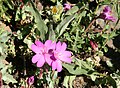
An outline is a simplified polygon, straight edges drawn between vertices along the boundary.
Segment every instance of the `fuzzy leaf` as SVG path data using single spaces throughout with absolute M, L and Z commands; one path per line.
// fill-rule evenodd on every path
M 31 1 L 32 6 L 29 11 L 31 11 L 32 15 L 36 18 L 35 19 L 36 24 L 38 31 L 39 29 L 40 35 L 41 40 L 45 40 L 45 34 L 47 33 L 48 29 L 48 28 L 42 19 L 40 14 L 36 8 L 35 7 L 33 2 Z
M 71 15 L 65 18 L 56 28 L 58 35 L 58 37 L 61 36 L 69 24 L 74 18 L 75 14 Z

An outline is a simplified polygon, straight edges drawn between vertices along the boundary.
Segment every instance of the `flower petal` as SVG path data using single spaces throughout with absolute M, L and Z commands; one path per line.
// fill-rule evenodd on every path
M 53 42 L 51 45 L 50 49 L 55 49 L 56 45 L 56 42 Z
M 34 63 L 38 62 L 40 56 L 41 55 L 37 54 L 33 56 L 32 59 L 32 63 Z
M 34 51 L 36 53 L 41 53 L 40 49 L 39 48 L 39 47 L 34 44 L 32 44 L 31 47 L 32 51 Z
M 58 69 L 57 68 L 57 63 L 58 62 L 54 61 L 52 63 L 52 70 Z
M 47 40 L 45 43 L 45 46 L 49 47 L 50 46 L 51 46 L 52 41 L 51 40 Z
M 37 46 L 42 47 L 44 46 L 44 44 L 38 40 L 36 40 L 35 43 Z
M 62 71 L 62 64 L 60 60 L 57 60 L 57 64 L 56 62 L 57 66 L 57 71 L 60 72 Z
M 56 51 L 61 51 L 61 42 L 59 41 L 56 45 Z
M 42 67 L 44 65 L 45 61 L 44 56 L 43 55 L 39 55 L 39 59 L 37 63 L 37 67 Z
M 106 6 L 103 11 L 104 12 L 111 12 L 111 8 L 108 6 Z
M 48 54 L 46 54 L 44 56 L 47 63 L 49 63 L 47 64 L 51 66 L 52 60 L 50 59 L 50 55 Z
M 71 52 L 69 51 L 65 51 L 64 50 L 63 55 L 67 57 L 71 57 Z
M 59 60 L 63 61 L 67 63 L 71 63 L 72 61 L 72 59 L 70 58 L 63 58 Z
M 65 51 L 67 46 L 66 43 L 62 43 L 61 50 L 64 51 Z

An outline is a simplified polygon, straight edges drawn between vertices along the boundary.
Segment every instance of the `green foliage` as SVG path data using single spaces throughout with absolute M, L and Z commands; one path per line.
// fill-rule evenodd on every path
M 117 58 L 120 56 L 108 55 L 112 51 L 118 55 L 119 53 L 119 41 L 116 40 L 120 33 L 119 31 L 120 27 L 119 28 L 120 10 L 120 2 L 117 0 L 94 0 L 92 3 L 92 0 L 85 1 L 83 0 L 74 0 L 76 1 L 68 0 L 69 1 L 61 0 L 21 0 L 0 0 L 0 71 L 2 74 L 2 78 L 6 84 L 12 83 L 12 85 L 17 85 L 13 83 L 16 83 L 20 87 L 24 86 L 25 88 L 30 87 L 42 87 L 51 88 L 58 87 L 58 83 L 59 84 L 63 85 L 59 87 L 65 86 L 67 88 L 73 88 L 73 82 L 76 77 L 82 76 L 90 82 L 99 87 L 108 87 L 119 88 L 120 80 L 120 71 Z M 63 71 L 60 74 L 56 71 L 52 71 L 51 67 L 45 65 L 40 68 L 38 68 L 30 62 L 34 54 L 31 50 L 32 43 L 36 40 L 41 40 L 42 43 L 49 39 L 49 40 L 65 42 L 68 46 L 67 50 L 70 50 L 72 53 L 72 63 L 67 64 L 61 61 L 63 67 Z M 110 15 L 115 15 L 116 21 L 112 23 L 110 20 L 106 20 L 100 17 L 106 4 L 112 8 Z M 30 75 L 35 75 L 35 84 L 29 85 L 26 81 Z M 64 2 L 71 6 L 71 8 L 67 10 L 64 9 Z M 117 45 L 115 41 L 118 41 Z M 94 44 L 91 44 L 91 40 L 92 42 Z
M 10 14 L 7 13 L 8 9 L 14 9 L 13 4 L 11 1 L 12 0 L 0 0 L 0 18 L 2 21 L 2 17 L 5 21 L 10 21 Z M 8 6 L 5 6 L 6 5 Z
M 29 7 L 28 6 L 28 11 L 30 11 L 32 15 L 33 15 L 35 19 L 35 24 L 36 22 L 35 26 L 36 25 L 38 30 L 37 33 L 40 37 L 42 39 L 40 40 L 45 40 L 45 34 L 47 33 L 48 29 L 41 17 L 40 13 L 38 11 L 35 7 L 33 2 L 31 0 L 31 5 L 33 6 Z
M 13 66 L 11 64 L 7 64 L 7 61 L 5 60 L 8 54 L 8 47 L 7 43 L 10 38 L 10 34 L 12 34 L 6 30 L 5 29 L 4 27 L 0 29 L 0 71 L 2 74 L 2 78 L 5 82 L 5 83 L 9 84 L 8 83 L 12 82 L 13 83 L 17 83 L 17 81 L 13 78 L 12 74 L 11 76 L 10 74 L 7 70 L 11 68 Z
M 65 76 L 64 78 L 63 85 L 67 88 L 71 87 L 69 88 L 72 88 L 72 83 L 76 76 Z M 69 85 L 69 87 L 67 86 Z
M 75 14 L 74 14 L 70 16 L 69 16 L 64 19 L 63 18 L 63 22 L 62 20 L 60 24 L 58 24 L 58 26 L 56 28 L 58 35 L 58 37 L 61 36 L 69 24 L 74 18 Z

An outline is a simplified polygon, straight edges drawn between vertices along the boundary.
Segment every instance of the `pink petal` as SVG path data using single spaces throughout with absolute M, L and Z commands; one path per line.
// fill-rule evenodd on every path
M 52 61 L 49 54 L 45 54 L 44 56 L 47 63 L 51 66 Z
M 69 51 L 62 51 L 59 53 L 62 53 L 62 56 L 69 57 L 71 57 L 71 52 Z
M 56 43 L 55 41 L 53 44 L 52 42 L 50 49 L 55 49 Z
M 106 6 L 103 11 L 104 12 L 110 12 L 111 10 L 112 9 L 108 6 Z
M 37 67 L 42 67 L 44 65 L 45 61 L 44 56 L 43 55 L 39 55 L 39 59 L 37 63 Z
M 36 53 L 41 53 L 40 49 L 39 48 L 39 47 L 34 44 L 32 44 L 31 47 L 32 51 L 34 51 Z
M 71 52 L 69 51 L 65 51 L 64 50 L 63 55 L 67 57 L 71 57 Z
M 45 43 L 45 46 L 49 47 L 50 46 L 51 46 L 52 41 L 51 40 L 47 40 Z
M 58 62 L 54 61 L 52 63 L 52 70 L 55 70 L 57 67 L 57 63 Z
M 57 71 L 60 72 L 62 71 L 62 64 L 60 60 L 58 60 L 57 63 Z
M 61 50 L 64 51 L 65 51 L 67 46 L 66 43 L 62 43 Z
M 60 58 L 60 60 L 67 63 L 71 63 L 72 61 L 72 59 L 70 58 L 62 57 L 64 58 Z
M 39 59 L 40 55 L 38 54 L 37 54 L 33 56 L 32 59 L 32 63 L 36 63 Z
M 61 42 L 59 41 L 56 45 L 56 49 L 57 51 L 61 51 Z
M 35 43 L 37 46 L 42 47 L 44 46 L 44 44 L 38 40 L 36 40 Z

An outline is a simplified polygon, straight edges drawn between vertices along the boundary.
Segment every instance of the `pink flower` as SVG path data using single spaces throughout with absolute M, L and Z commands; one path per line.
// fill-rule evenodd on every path
M 32 44 L 31 47 L 32 51 L 33 51 L 37 54 L 32 57 L 32 61 L 33 63 L 37 63 L 37 67 L 42 67 L 43 66 L 45 62 L 49 62 L 50 58 L 50 54 L 48 54 L 48 52 L 50 49 L 54 49 L 55 47 L 55 43 L 51 43 L 53 42 L 51 40 L 47 40 L 44 45 L 42 42 L 41 42 L 37 40 L 36 39 L 35 44 Z
M 62 71 L 62 62 L 72 63 L 70 62 L 72 61 L 70 57 L 71 57 L 71 52 L 66 50 L 67 46 L 66 43 L 62 43 L 59 41 L 58 43 L 54 42 L 50 41 L 52 40 L 47 40 L 44 45 L 43 43 L 39 41 L 35 41 L 35 44 L 32 44 L 31 47 L 32 51 L 33 51 L 37 54 L 32 57 L 32 61 L 33 63 L 37 63 L 37 67 L 41 67 L 43 66 L 45 62 L 52 67 L 52 70 L 56 70 L 56 68 L 58 72 Z
M 60 41 L 57 43 L 56 44 L 55 50 L 54 50 L 50 52 L 52 55 L 50 58 L 51 58 L 52 62 L 51 61 L 50 66 L 52 66 L 52 70 L 56 70 L 56 68 L 58 72 L 61 72 L 62 70 L 62 62 L 71 63 L 72 59 L 70 58 L 71 56 L 71 52 L 70 51 L 66 51 L 67 46 L 66 43 L 61 43 Z
M 70 9 L 71 9 L 72 6 L 69 4 L 65 3 L 64 6 L 64 10 L 66 11 Z
M 116 20 L 116 19 L 113 15 L 112 17 L 112 12 L 110 7 L 108 6 L 107 6 L 103 9 L 103 13 L 99 16 L 103 19 L 108 20 L 115 22 Z
M 28 85 L 32 85 L 34 82 L 34 76 L 32 76 L 27 79 L 27 83 Z
M 98 51 L 98 46 L 96 42 L 90 40 L 90 44 L 94 51 Z

